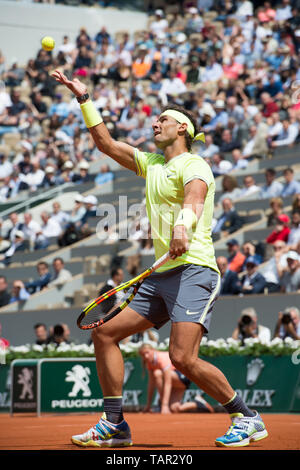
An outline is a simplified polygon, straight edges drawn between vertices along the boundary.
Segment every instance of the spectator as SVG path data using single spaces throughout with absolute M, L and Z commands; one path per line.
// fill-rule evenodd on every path
M 221 233 L 223 237 L 233 233 L 238 230 L 243 226 L 243 221 L 236 211 L 232 202 L 230 198 L 225 198 L 222 202 L 223 212 L 218 219 L 216 224 L 213 230 L 213 233 Z
M 283 200 L 279 197 L 274 197 L 270 199 L 270 203 L 271 211 L 268 216 L 267 219 L 267 226 L 269 227 L 274 226 L 276 225 L 278 221 L 278 217 L 282 215 L 287 215 L 283 213 Z
M 286 168 L 283 173 L 285 179 L 285 183 L 282 190 L 281 197 L 285 197 L 293 195 L 300 193 L 300 182 L 295 180 L 294 177 L 294 170 L 291 168 Z
M 21 301 L 26 301 L 30 296 L 30 294 L 26 289 L 23 282 L 21 280 L 17 280 L 13 282 L 12 292 L 11 296 L 10 303 Z
M 214 144 L 212 135 L 211 134 L 207 134 L 205 137 L 205 148 L 201 153 L 202 158 L 210 159 L 214 154 L 219 154 L 219 148 L 218 146 Z
M 59 257 L 58 257 L 53 260 L 54 278 L 48 285 L 49 288 L 62 286 L 63 285 L 68 281 L 72 279 L 72 275 L 65 267 L 63 259 Z
M 295 195 L 294 194 L 292 205 L 292 212 L 295 212 L 296 210 L 300 210 L 300 193 Z
M 147 393 L 147 401 L 143 412 L 150 412 L 153 397 L 155 389 L 157 389 L 160 399 L 160 412 L 163 414 L 168 414 L 172 412 L 174 407 L 182 400 L 184 393 L 191 383 L 183 374 L 177 371 L 171 362 L 167 351 L 157 351 L 148 344 L 144 344 L 139 348 L 139 353 L 142 358 L 144 367 L 146 367 L 149 375 Z
M 79 174 L 75 173 L 72 178 L 72 181 L 78 184 L 82 184 L 86 183 L 90 181 L 90 176 L 88 172 L 89 168 L 89 164 L 87 161 L 83 160 L 78 164 Z
M 228 255 L 227 260 L 228 258 L 228 266 L 229 270 L 239 273 L 241 272 L 246 258 L 245 255 L 241 252 L 239 242 L 235 239 L 231 239 L 225 244 L 227 245 Z
M 62 211 L 60 203 L 56 201 L 54 201 L 52 205 L 53 211 L 51 214 L 51 220 L 55 220 L 60 226 L 63 230 L 65 228 L 69 221 L 69 214 L 65 213 L 67 212 Z
M 46 287 L 47 287 L 49 283 L 51 280 L 51 274 L 49 270 L 49 266 L 47 262 L 43 261 L 39 261 L 37 265 L 37 271 L 39 276 L 37 280 L 34 280 L 27 283 L 25 285 L 26 290 L 31 294 L 33 294 L 40 291 Z
M 1 256 L 0 254 L 0 264 L 2 261 L 3 265 L 7 266 L 11 263 L 13 259 L 13 255 L 18 251 L 24 251 L 26 246 L 25 245 L 24 233 L 22 231 L 18 230 L 15 233 L 15 237 L 10 246 Z
M 241 282 L 242 286 L 241 291 L 244 295 L 251 294 L 258 294 L 263 293 L 266 286 L 266 281 L 264 277 L 258 270 L 258 263 L 256 258 L 249 256 L 246 262 L 246 274 L 241 278 Z
M 247 159 L 245 158 L 244 157 L 240 149 L 237 148 L 232 151 L 232 156 L 233 162 L 234 164 L 232 169 L 233 171 L 238 170 L 246 169 L 249 163 Z
M 42 181 L 40 185 L 41 188 L 50 188 L 64 183 L 63 179 L 61 177 L 56 174 L 56 170 L 54 166 L 48 165 L 45 169 L 45 173 Z
M 238 277 L 237 273 L 228 269 L 228 262 L 227 258 L 223 256 L 219 256 L 216 261 L 221 275 L 221 284 L 220 295 L 235 295 L 240 293 L 241 288 L 241 284 Z
M 43 323 L 38 323 L 34 325 L 34 330 L 36 338 L 35 344 L 40 345 L 47 345 L 49 341 L 47 329 L 46 325 Z
M 253 176 L 252 175 L 248 175 L 243 178 L 244 184 L 240 191 L 239 198 L 240 199 L 245 199 L 250 197 L 251 196 L 256 195 L 260 191 L 260 187 L 256 184 Z
M 252 159 L 258 157 L 260 158 L 265 156 L 267 153 L 268 148 L 267 147 L 267 141 L 264 135 L 259 134 L 257 131 L 257 127 L 253 125 L 253 126 L 250 127 L 249 132 L 250 134 L 250 138 L 244 147 L 242 151 L 243 157 L 248 159 Z
M 212 157 L 212 166 L 211 168 L 214 176 L 217 177 L 221 175 L 229 173 L 232 170 L 233 166 L 231 162 L 227 160 L 226 160 L 224 155 L 219 153 L 215 153 Z
M 300 316 L 299 309 L 294 306 L 292 307 L 287 307 L 283 312 L 279 312 L 278 316 L 278 320 L 276 324 L 274 335 L 275 339 L 277 336 L 283 340 L 288 337 L 296 340 L 300 340 Z
M 254 308 L 250 307 L 242 310 L 238 325 L 233 332 L 232 337 L 233 339 L 240 340 L 244 343 L 244 340 L 248 338 L 258 338 L 259 341 L 265 343 L 269 343 L 271 339 L 271 333 L 270 329 L 262 325 L 258 324 L 257 314 Z
M 281 292 L 288 293 L 293 292 L 297 292 L 300 288 L 300 257 L 296 251 L 290 250 L 287 254 L 287 271 L 283 272 L 283 273 L 280 279 Z
M 286 248 L 286 244 L 283 240 L 279 240 L 272 243 L 273 253 L 274 253 L 268 261 L 260 270 L 266 281 L 266 287 L 269 293 L 276 292 L 280 292 L 280 279 L 283 273 L 287 268 L 287 253 L 285 252 Z
M 23 232 L 26 239 L 29 240 L 30 245 L 31 249 L 39 247 L 35 244 L 37 244 L 39 236 L 41 236 L 42 232 L 42 229 L 39 223 L 34 220 L 33 219 L 31 214 L 29 213 L 24 213 L 24 222 L 22 226 L 22 232 Z
M 270 144 L 272 148 L 274 148 L 282 146 L 290 146 L 295 143 L 297 136 L 298 138 L 299 132 L 299 126 L 298 122 L 292 122 L 291 123 L 289 119 L 284 119 L 282 123 L 283 127 L 281 132 L 280 132 L 275 140 L 272 140 L 271 144 Z
M 265 180 L 266 180 L 265 184 L 261 189 L 259 196 L 264 199 L 268 198 L 279 197 L 280 197 L 281 194 L 283 189 L 283 184 L 278 181 L 276 181 L 276 170 L 272 168 L 268 168 L 265 172 Z
M 84 197 L 80 194 L 75 197 L 75 204 L 73 209 L 70 215 L 69 222 L 70 224 L 74 224 L 75 226 L 79 227 L 82 225 L 82 221 L 86 213 L 86 210 L 83 203 L 84 199 Z
M 288 235 L 287 244 L 289 245 L 290 249 L 296 250 L 297 245 L 300 240 L 300 210 L 296 210 L 292 213 L 291 222 L 291 227 L 290 231 Z
M 104 286 L 103 285 L 99 292 L 99 296 L 107 292 L 113 288 L 116 287 L 123 282 L 124 276 L 124 271 L 120 268 L 116 268 L 111 271 L 111 276 Z M 110 297 L 101 303 L 101 307 L 102 311 L 106 313 L 110 311 L 111 309 L 122 301 L 124 297 L 124 292 L 120 291 Z
M 238 185 L 237 179 L 233 176 L 229 175 L 225 175 L 222 179 L 222 188 L 223 192 L 218 201 L 218 204 L 222 203 L 224 199 L 228 199 L 227 198 L 231 199 L 231 201 L 235 201 L 235 200 L 240 198 L 241 191 Z
M 102 165 L 100 171 L 100 173 L 96 176 L 95 180 L 95 184 L 97 185 L 101 185 L 108 182 L 112 181 L 114 179 L 114 175 L 109 166 L 110 165 Z
M 249 241 L 247 241 L 243 244 L 242 249 L 242 251 L 246 258 L 243 266 L 243 270 L 247 269 L 246 268 L 247 261 L 249 258 L 253 259 L 253 257 L 256 261 L 258 265 L 262 263 L 263 259 L 261 255 L 258 253 L 256 253 L 256 247 L 253 242 Z
M 83 219 L 83 223 L 85 223 L 89 217 L 95 217 L 97 214 L 97 209 L 98 201 L 95 195 L 89 195 L 85 197 L 83 201 L 84 205 L 85 205 L 86 211 L 85 215 Z
M 155 12 L 155 19 L 150 24 L 150 30 L 154 37 L 163 37 L 167 30 L 168 26 L 168 21 L 164 18 L 164 14 L 162 9 L 156 9 Z
M 46 211 L 43 211 L 40 216 L 43 222 L 41 227 L 42 229 L 42 234 L 44 238 L 48 241 L 50 238 L 54 237 L 58 237 L 61 233 L 61 227 L 57 221 L 51 217 L 50 213 Z
M 58 324 L 53 327 L 53 333 L 49 339 L 49 343 L 54 343 L 57 347 L 61 345 L 67 343 L 65 336 L 65 333 L 63 325 L 59 324 Z
M 230 152 L 234 150 L 235 149 L 239 149 L 241 146 L 240 142 L 238 140 L 234 139 L 233 138 L 231 131 L 228 129 L 224 129 L 222 133 L 222 143 L 220 147 L 220 151 L 223 152 Z
M 264 117 L 268 118 L 269 117 L 274 113 L 278 112 L 279 110 L 278 106 L 269 93 L 265 92 L 263 92 L 260 97 L 263 107 L 262 113 Z
M 1 275 L 0 278 L 0 308 L 9 304 L 10 302 L 10 295 L 8 291 L 8 287 L 7 280 L 5 276 Z
M 289 224 L 290 220 L 288 216 L 284 214 L 281 215 L 277 217 L 277 223 L 274 228 L 274 229 L 266 239 L 266 243 L 272 244 L 273 243 L 278 240 L 283 240 L 281 241 L 287 242 L 290 231 Z

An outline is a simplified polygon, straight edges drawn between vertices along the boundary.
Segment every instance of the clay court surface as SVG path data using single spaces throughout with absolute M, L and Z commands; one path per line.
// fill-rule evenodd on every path
M 146 450 L 150 451 L 165 450 L 211 450 L 222 451 L 223 449 L 215 447 L 214 442 L 215 438 L 225 433 L 230 423 L 228 415 L 223 413 L 209 414 L 176 414 L 170 415 L 130 413 L 124 415 L 131 427 L 134 446 L 122 449 L 123 451 Z M 76 452 L 81 450 L 99 452 L 104 451 L 109 452 L 110 449 L 83 449 L 72 444 L 70 440 L 70 435 L 84 432 L 98 421 L 99 415 L 95 414 L 83 415 L 43 415 L 39 417 L 33 416 L 0 414 L 0 450 L 67 450 Z M 269 437 L 245 448 L 249 450 L 300 450 L 300 415 L 274 414 L 265 414 L 263 417 L 269 433 Z

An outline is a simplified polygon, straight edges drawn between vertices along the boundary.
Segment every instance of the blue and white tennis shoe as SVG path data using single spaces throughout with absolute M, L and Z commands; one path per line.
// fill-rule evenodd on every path
M 246 446 L 253 442 L 266 438 L 268 435 L 268 433 L 262 419 L 256 411 L 255 417 L 246 417 L 240 413 L 235 413 L 230 415 L 232 420 L 232 424 L 229 428 L 225 435 L 216 439 L 215 442 L 216 446 L 225 447 L 239 447 Z

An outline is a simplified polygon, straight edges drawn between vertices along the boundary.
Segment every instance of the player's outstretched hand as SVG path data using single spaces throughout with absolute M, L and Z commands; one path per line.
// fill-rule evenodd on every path
M 76 78 L 72 79 L 74 80 L 69 80 L 66 75 L 64 75 L 61 71 L 57 70 L 55 70 L 52 74 L 52 76 L 55 80 L 64 85 L 77 96 L 81 96 L 87 93 L 87 89 L 86 85 L 81 82 Z

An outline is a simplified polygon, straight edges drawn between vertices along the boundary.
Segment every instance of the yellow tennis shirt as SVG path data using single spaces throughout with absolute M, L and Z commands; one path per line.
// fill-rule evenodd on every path
M 158 270 L 159 273 L 187 263 L 209 267 L 218 272 L 213 244 L 211 236 L 211 229 L 214 207 L 215 181 L 209 165 L 200 156 L 189 153 L 184 153 L 172 158 L 169 162 L 165 162 L 163 155 L 143 152 L 136 149 L 134 156 L 137 169 L 137 175 L 146 178 L 146 202 L 147 214 L 150 222 L 156 260 L 169 250 L 173 227 L 184 201 L 184 186 L 189 182 L 195 179 L 202 179 L 206 184 L 208 189 L 202 214 L 198 221 L 197 226 L 189 242 L 189 250 L 181 256 L 169 261 Z

